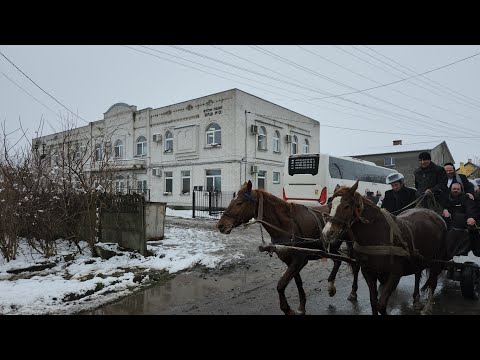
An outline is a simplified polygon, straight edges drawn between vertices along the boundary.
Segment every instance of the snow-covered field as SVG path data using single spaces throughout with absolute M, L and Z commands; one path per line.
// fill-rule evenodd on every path
M 164 240 L 148 242 L 148 250 L 152 252 L 153 256 L 144 257 L 136 253 L 119 251 L 120 255 L 115 256 L 107 260 L 91 257 L 87 243 L 81 241 L 80 246 L 84 250 L 82 255 L 74 245 L 70 246 L 67 242 L 58 242 L 58 255 L 47 260 L 38 254 L 30 252 L 25 241 L 21 241 L 17 258 L 8 263 L 0 256 L 0 314 L 69 314 L 92 309 L 133 292 L 163 277 L 167 278 L 171 274 L 200 265 L 209 268 L 218 268 L 243 258 L 243 253 L 226 251 L 228 237 L 216 231 L 199 228 L 188 228 L 172 226 L 166 226 Z M 9 273 L 8 270 L 21 269 L 41 263 L 51 263 L 52 267 L 39 271 L 22 272 L 17 274 Z M 168 209 L 167 216 L 191 217 L 191 211 L 175 211 Z M 117 247 L 114 244 L 104 246 Z

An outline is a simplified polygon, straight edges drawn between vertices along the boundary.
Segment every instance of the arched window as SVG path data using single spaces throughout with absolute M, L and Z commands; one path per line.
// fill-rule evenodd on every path
M 102 145 L 100 144 L 96 144 L 95 147 L 95 151 L 94 155 L 95 161 L 101 161 L 102 157 Z
M 258 149 L 265 150 L 267 149 L 267 147 L 266 140 L 267 142 L 266 135 L 266 131 L 265 127 L 261 126 L 259 127 L 258 138 Z
M 122 140 L 119 139 L 115 141 L 114 148 L 114 154 L 115 158 L 123 158 L 124 156 L 124 145 L 122 141 Z
M 306 139 L 304 140 L 303 149 L 303 153 L 309 153 L 309 143 L 308 139 Z
M 166 131 L 165 136 L 165 152 L 173 152 L 173 135 L 171 131 Z
M 298 150 L 298 140 L 297 136 L 294 135 L 292 138 L 291 149 L 291 154 L 297 154 Z
M 206 132 L 206 141 L 207 145 L 220 145 L 221 143 L 221 128 L 218 124 L 214 123 L 212 123 L 207 127 Z
M 147 153 L 147 141 L 145 137 L 144 136 L 140 136 L 137 140 L 136 144 L 137 146 L 137 150 L 136 155 L 139 156 L 145 156 Z
M 280 152 L 280 133 L 277 129 L 274 133 L 273 140 L 273 151 L 276 152 Z

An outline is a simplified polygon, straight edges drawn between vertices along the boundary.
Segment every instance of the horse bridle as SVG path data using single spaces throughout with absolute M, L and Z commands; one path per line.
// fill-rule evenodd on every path
M 354 217 L 352 221 L 350 221 L 326 214 L 325 218 L 332 223 L 338 223 L 344 225 L 340 231 L 341 234 L 347 231 L 351 231 L 351 227 L 358 219 L 363 223 L 368 223 L 369 221 L 365 219 L 361 216 L 364 208 L 363 200 L 361 199 L 361 195 L 354 195 L 360 199 L 357 203 L 357 200 L 352 208 L 352 216 Z
M 225 211 L 222 215 L 230 218 L 234 220 L 234 225 L 236 227 L 242 224 L 248 223 L 248 222 L 250 219 L 246 221 L 243 221 L 239 220 L 237 216 Z M 253 196 L 253 191 L 251 192 L 244 192 L 244 196 L 250 201 L 254 203 L 256 203 L 257 199 Z M 239 223 L 236 226 L 235 224 Z

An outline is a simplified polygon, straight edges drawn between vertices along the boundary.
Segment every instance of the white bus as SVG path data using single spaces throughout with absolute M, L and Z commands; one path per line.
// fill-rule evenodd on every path
M 363 195 L 367 189 L 373 192 L 375 196 L 377 190 L 381 192 L 383 198 L 386 191 L 392 188 L 386 184 L 386 178 L 388 175 L 398 171 L 391 169 L 379 166 L 372 162 L 362 160 L 348 157 L 333 156 L 326 154 L 313 153 L 311 154 L 301 154 L 291 155 L 285 160 L 284 175 L 283 198 L 285 201 L 298 203 L 308 206 L 315 206 L 324 205 L 329 197 L 332 196 L 337 185 L 344 186 L 351 186 L 360 179 L 357 191 Z

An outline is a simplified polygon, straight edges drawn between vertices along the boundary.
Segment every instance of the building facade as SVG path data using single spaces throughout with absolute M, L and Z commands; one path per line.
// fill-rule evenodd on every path
M 90 152 L 93 156 L 86 163 L 86 170 L 94 172 L 107 163 L 113 171 L 113 185 L 116 191 L 124 192 L 135 189 L 147 192 L 151 201 L 165 202 L 172 207 L 191 207 L 193 189 L 236 192 L 245 181 L 251 180 L 256 188 L 262 188 L 278 197 L 282 197 L 283 171 L 285 159 L 289 154 L 319 152 L 320 125 L 317 121 L 237 89 L 232 89 L 223 92 L 155 109 L 149 108 L 138 110 L 136 106 L 120 103 L 114 104 L 104 114 L 104 118 L 69 132 L 67 141 L 75 159 L 81 158 L 84 153 Z M 41 144 L 46 150 L 48 159 L 58 166 L 58 152 L 67 135 L 63 132 L 33 139 L 33 144 Z
M 363 154 L 359 155 L 355 154 L 349 156 L 361 159 L 371 161 L 380 166 L 389 167 L 403 174 L 405 178 L 405 182 L 407 186 L 414 187 L 414 171 L 419 167 L 418 154 L 424 151 L 431 153 L 432 162 L 443 167 L 443 163 L 450 162 L 455 163 L 455 162 L 445 141 L 420 144 L 410 144 L 402 145 L 402 140 L 394 140 L 393 145 L 375 150 L 368 154 Z

